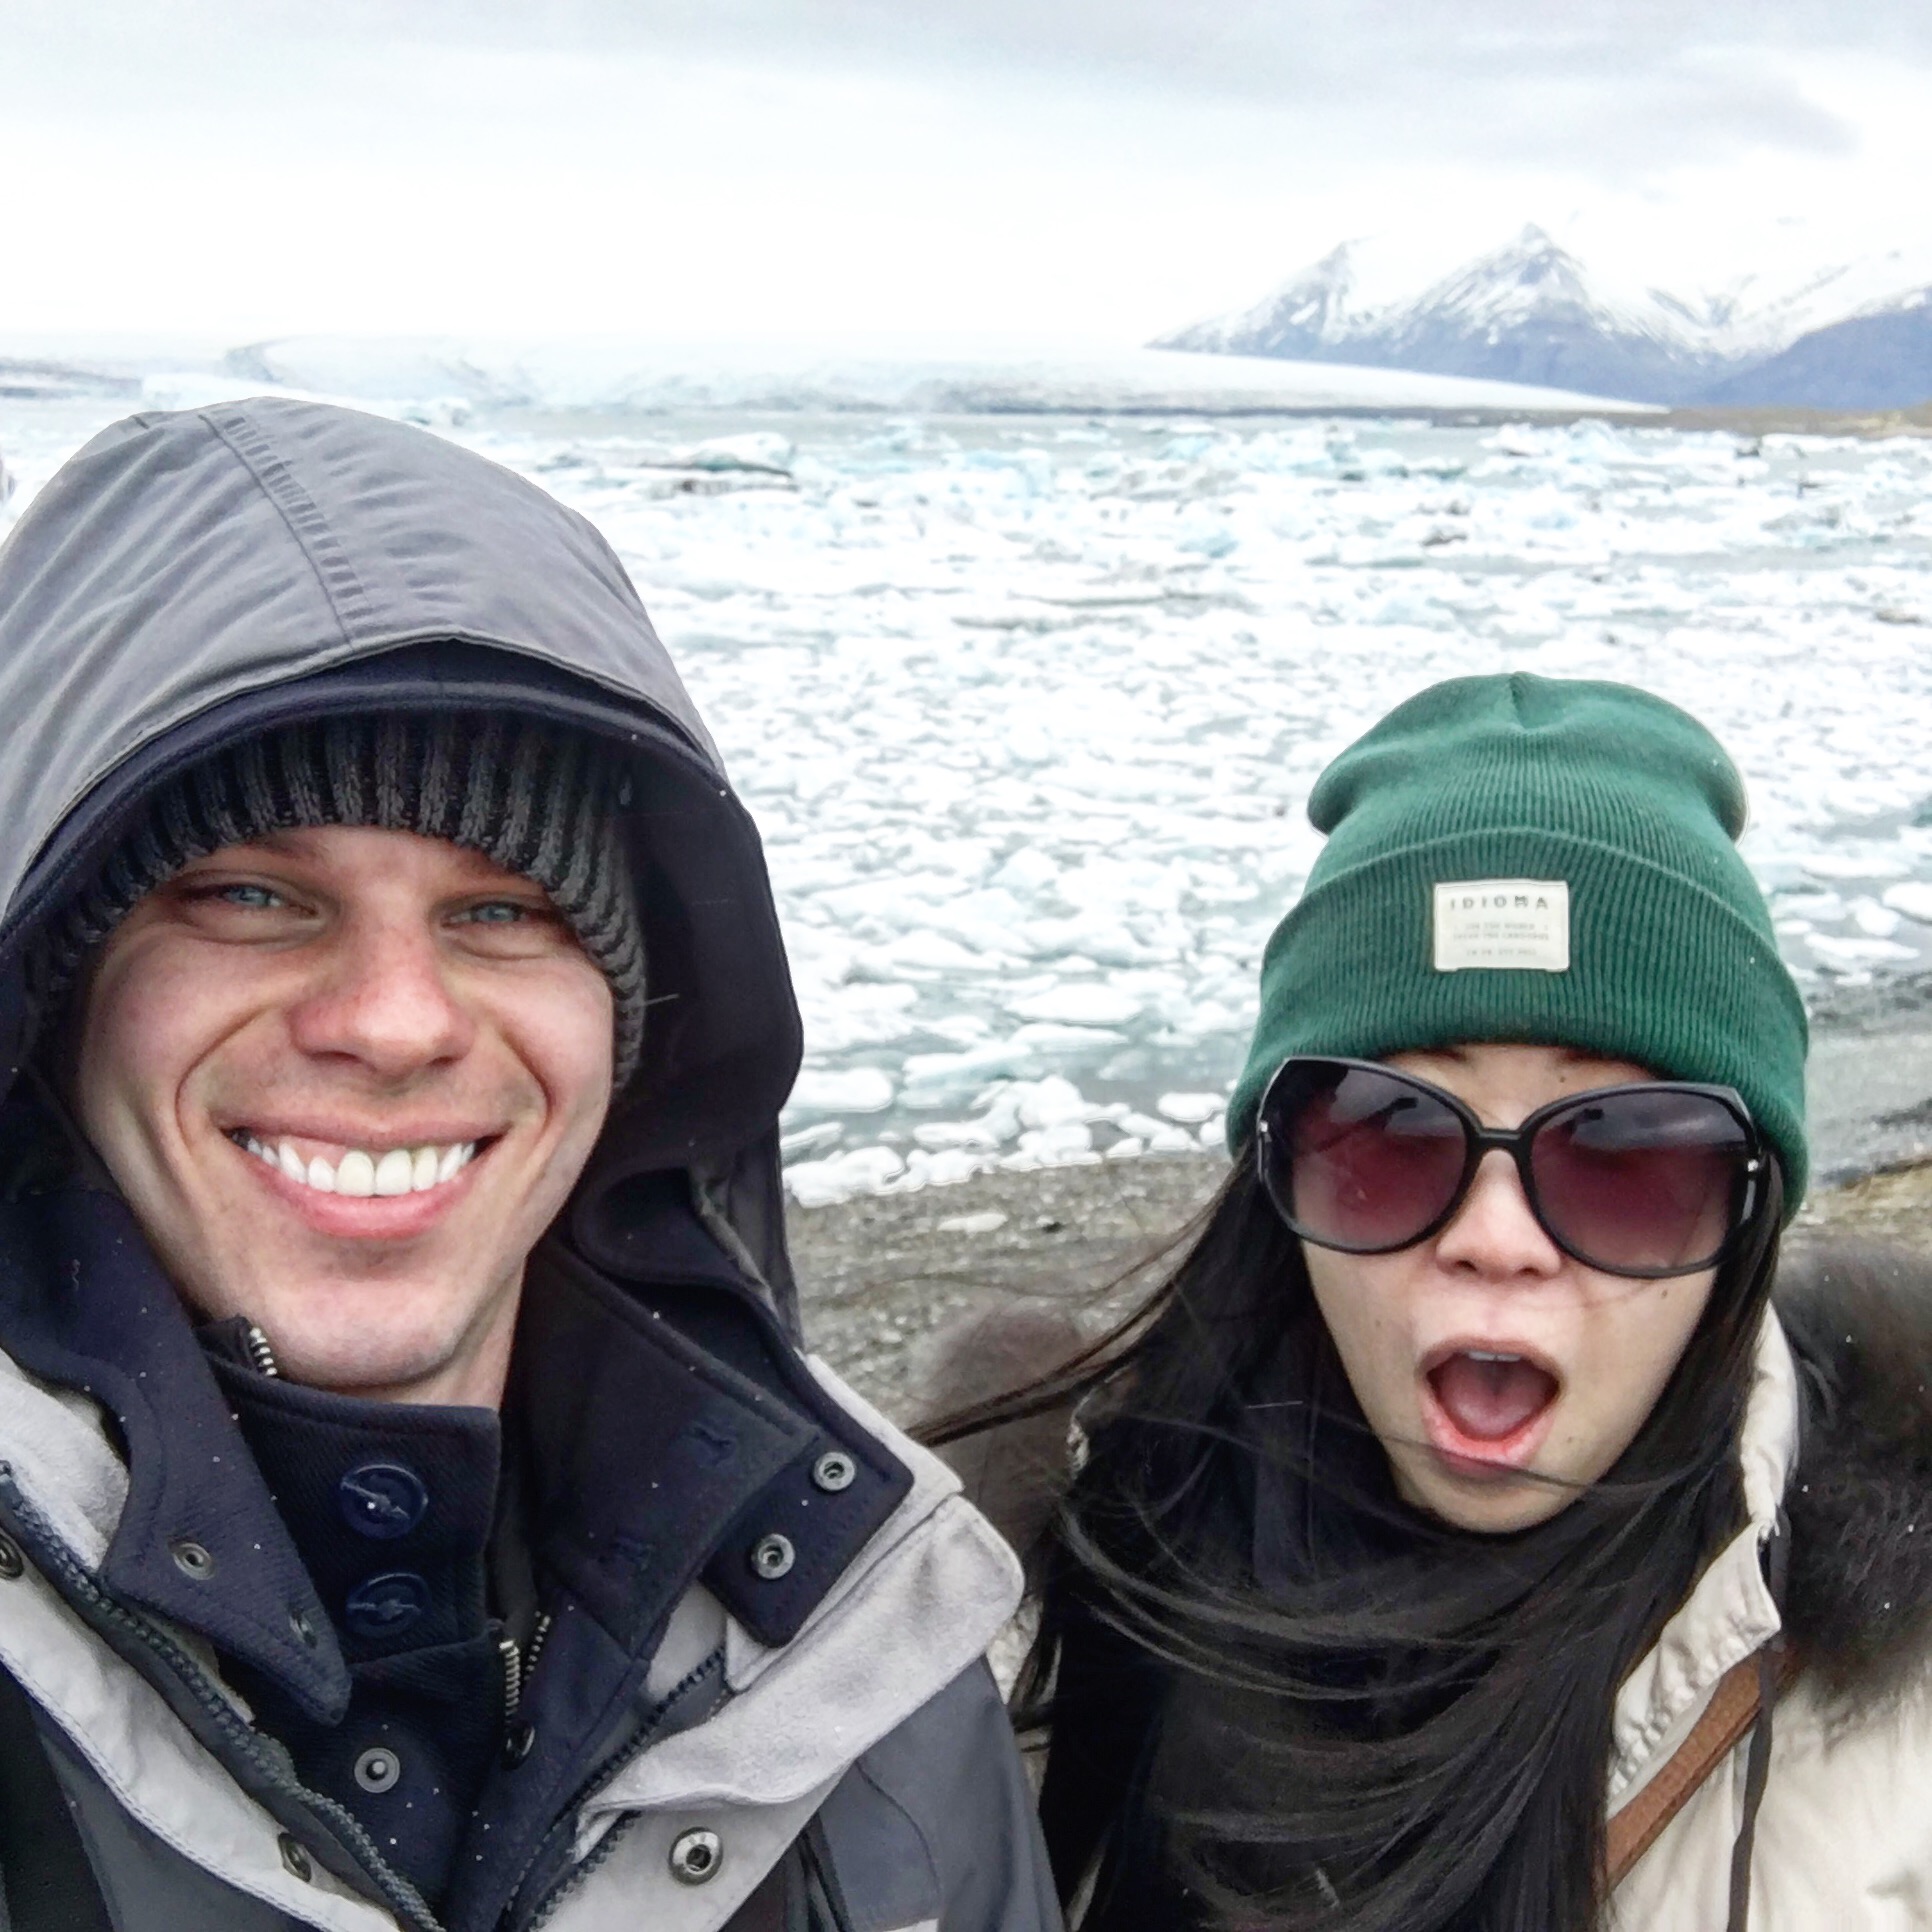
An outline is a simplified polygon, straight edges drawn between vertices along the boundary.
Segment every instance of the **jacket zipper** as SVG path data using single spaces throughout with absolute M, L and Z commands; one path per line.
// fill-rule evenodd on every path
M 422 1932 L 445 1932 L 419 1892 L 389 1866 L 363 1827 L 344 1807 L 286 1775 L 281 1762 L 213 1684 L 199 1665 L 157 1626 L 114 1601 L 19 1489 L 10 1463 L 0 1462 L 0 1501 L 4 1501 L 13 1528 L 33 1554 L 37 1565 L 61 1583 L 63 1596 L 96 1627 L 113 1626 L 137 1638 L 190 1693 L 237 1755 L 263 1776 L 261 1781 L 328 1825 L 355 1855 L 383 1895 L 383 1903 Z
M 279 1366 L 266 1333 L 260 1326 L 251 1321 L 246 1326 L 243 1339 L 253 1366 L 265 1378 L 280 1379 Z
M 559 1821 L 572 1821 L 658 1738 L 664 1715 L 676 1707 L 679 1696 L 714 1666 L 722 1673 L 722 1657 L 716 1653 L 697 1667 L 661 1701 L 656 1721 L 646 1723 L 635 1737 L 575 1793 L 559 1813 Z M 520 1932 L 540 1932 L 568 1897 L 602 1865 L 612 1852 L 637 1813 L 625 1813 L 609 1829 L 589 1855 L 570 1868 L 521 1925 Z M 551 1834 L 546 1831 L 518 1876 L 501 1924 L 507 1926 L 513 1923 L 510 1915 Z
M 506 1634 L 499 1639 L 498 1647 L 504 1674 L 504 1719 L 506 1726 L 515 1718 L 522 1705 L 524 1694 L 533 1675 L 553 1621 L 552 1613 L 544 1612 L 537 1617 L 527 1648 L 520 1648 L 514 1639 Z

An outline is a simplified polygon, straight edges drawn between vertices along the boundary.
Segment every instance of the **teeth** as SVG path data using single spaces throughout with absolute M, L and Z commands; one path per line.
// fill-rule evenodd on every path
M 403 1195 L 411 1191 L 413 1176 L 413 1156 L 407 1149 L 396 1149 L 385 1152 L 375 1168 L 374 1183 L 376 1194 L 387 1197 Z
M 1507 1363 L 1522 1360 L 1519 1355 L 1471 1349 L 1464 1352 L 1468 1359 L 1479 1362 L 1492 1363 Z
M 231 1136 L 241 1148 L 289 1178 L 320 1192 L 332 1192 L 355 1198 L 392 1197 L 427 1191 L 454 1178 L 476 1156 L 475 1142 L 390 1149 L 378 1155 L 359 1148 L 347 1149 L 336 1164 L 319 1155 L 306 1162 L 286 1139 L 272 1146 L 248 1130 L 236 1130 Z

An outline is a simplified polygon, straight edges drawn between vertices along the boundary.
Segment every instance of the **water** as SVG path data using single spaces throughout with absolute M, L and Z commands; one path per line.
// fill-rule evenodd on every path
M 594 518 L 625 558 L 765 835 L 805 1018 L 807 1065 L 786 1120 L 793 1187 L 802 1199 L 956 1178 L 987 1164 L 1078 1160 L 1215 1144 L 1251 1017 L 1259 951 L 1319 849 L 1302 807 L 1321 765 L 1394 702 L 1440 677 L 1507 669 L 1625 679 L 1661 692 L 1709 723 L 1747 775 L 1754 814 L 1742 848 L 1772 898 L 1785 955 L 1813 993 L 1925 970 L 1932 941 L 1932 445 L 1604 427 L 1439 428 L 1369 420 L 625 416 L 480 413 L 444 432 L 521 470 Z M 27 495 L 67 450 L 124 405 L 0 401 L 0 442 Z

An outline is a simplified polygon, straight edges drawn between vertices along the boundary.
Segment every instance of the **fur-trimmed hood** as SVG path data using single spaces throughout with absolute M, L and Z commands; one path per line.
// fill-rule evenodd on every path
M 1775 1304 L 1799 1367 L 1803 1435 L 1798 1465 L 1784 1498 L 1792 1535 L 1785 1624 L 1803 1664 L 1835 1700 L 1856 1704 L 1897 1694 L 1923 1673 L 1932 1653 L 1932 1260 L 1901 1250 L 1834 1238 L 1794 1242 L 1781 1271 Z

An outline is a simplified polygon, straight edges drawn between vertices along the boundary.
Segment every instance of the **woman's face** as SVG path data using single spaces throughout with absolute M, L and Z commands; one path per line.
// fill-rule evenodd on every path
M 1458 1213 L 1440 1232 L 1416 1246 L 1387 1255 L 1351 1255 L 1303 1243 L 1314 1294 L 1359 1404 L 1389 1458 L 1402 1497 L 1460 1529 L 1497 1533 L 1529 1527 L 1560 1512 L 1573 1489 L 1605 1475 L 1636 1436 L 1669 1379 L 1708 1302 L 1715 1270 L 1653 1282 L 1601 1273 L 1565 1255 L 1536 1222 L 1510 1157 L 1494 1149 L 1486 1156 Z M 1547 1102 L 1584 1090 L 1654 1077 L 1641 1067 L 1550 1047 L 1484 1044 L 1390 1055 L 1386 1062 L 1460 1096 L 1487 1125 L 1510 1129 Z

